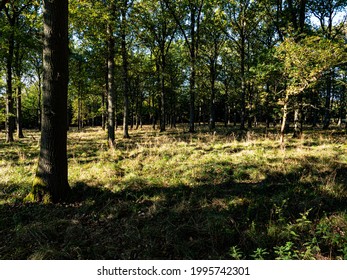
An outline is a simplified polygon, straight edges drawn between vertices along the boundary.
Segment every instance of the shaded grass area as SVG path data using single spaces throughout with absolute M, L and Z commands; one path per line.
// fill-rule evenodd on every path
M 69 131 L 69 180 L 72 190 L 70 200 L 63 204 L 23 204 L 22 199 L 29 193 L 38 153 L 38 133 L 27 131 L 28 137 L 11 145 L 0 143 L 0 259 L 244 259 L 347 259 L 347 147 L 344 134 L 337 131 L 308 131 L 302 139 L 287 139 L 286 150 L 281 150 L 276 140 L 277 134 L 269 132 L 253 131 L 241 136 L 236 131 L 220 128 L 213 134 L 202 128 L 197 134 L 189 134 L 180 129 L 171 130 L 161 134 L 148 128 L 132 132 L 132 139 L 121 139 L 118 133 L 116 151 L 108 151 L 105 132 L 97 129 L 87 129 L 82 132 Z

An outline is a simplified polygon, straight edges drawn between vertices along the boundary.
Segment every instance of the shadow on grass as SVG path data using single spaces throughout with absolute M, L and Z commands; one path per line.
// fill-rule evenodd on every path
M 347 166 L 337 162 L 331 158 L 319 158 L 307 156 L 287 173 L 271 170 L 258 179 L 252 180 L 250 169 L 264 170 L 260 163 L 250 161 L 233 165 L 230 161 L 212 162 L 205 166 L 195 180 L 196 186 L 192 187 L 184 185 L 164 186 L 148 181 L 140 176 L 133 178 L 133 182 L 125 182 L 122 190 L 112 191 L 102 186 L 94 187 L 83 182 L 78 182 L 73 186 L 70 201 L 63 204 L 24 204 L 19 201 L 28 187 L 19 185 L 7 185 L 0 182 L 0 219 L 0 259 L 224 259 L 231 258 L 229 251 L 232 246 L 237 246 L 248 259 L 257 248 L 267 249 L 269 259 L 275 258 L 274 246 L 280 246 L 289 241 L 295 242 L 297 250 L 302 250 L 306 243 L 315 238 L 323 238 L 320 254 L 334 259 L 345 246 L 327 238 L 330 228 L 324 233 L 317 234 L 320 221 L 326 217 L 346 212 L 347 174 Z M 71 144 L 70 159 L 76 158 L 77 163 L 87 163 L 96 160 L 102 144 L 91 137 L 76 134 Z M 136 147 L 137 142 L 152 145 L 146 136 L 148 132 L 144 132 L 139 136 L 134 136 L 129 140 L 124 140 L 117 144 L 124 152 Z M 20 159 L 22 150 L 29 151 L 26 143 L 16 143 L 5 160 L 15 163 Z M 176 141 L 184 141 L 188 143 L 197 140 L 188 133 L 170 133 L 166 135 Z M 347 231 L 347 219 L 344 223 L 332 226 L 332 238 Z M 240 152 L 245 148 L 227 146 L 223 149 L 232 154 Z M 280 170 L 284 170 L 280 159 L 276 157 L 274 161 Z M 32 155 L 25 154 L 31 161 L 38 153 L 33 146 Z M 212 134 L 200 136 L 202 142 L 209 140 Z M 214 183 L 214 178 L 221 178 L 221 182 Z M 308 213 L 307 220 L 303 220 L 303 213 Z M 325 168 L 320 171 L 318 162 Z M 153 138 L 158 133 L 153 133 L 148 136 Z M 337 240 L 347 243 L 347 238 Z M 0 148 L 10 148 L 4 144 Z M 18 201 L 11 204 L 5 201 Z
M 0 206 L 0 259 L 225 259 L 230 258 L 229 251 L 230 247 L 239 246 L 247 257 L 258 248 L 270 248 L 269 258 L 274 258 L 273 246 L 288 241 L 291 236 L 269 233 L 269 226 L 276 224 L 290 225 L 296 221 L 302 213 L 310 209 L 310 220 L 317 221 L 329 214 L 346 211 L 346 197 L 337 197 L 317 188 L 318 182 L 301 183 L 297 172 L 303 172 L 299 169 L 289 174 L 269 173 L 263 181 L 256 183 L 239 183 L 232 180 L 213 186 L 205 184 L 192 188 L 184 185 L 169 187 L 154 185 L 142 180 L 142 187 L 127 188 L 117 192 L 89 186 L 80 181 L 73 187 L 70 201 L 64 204 L 4 204 Z M 347 167 L 337 168 L 335 180 L 346 190 L 346 181 Z M 303 234 L 311 235 L 312 228 Z

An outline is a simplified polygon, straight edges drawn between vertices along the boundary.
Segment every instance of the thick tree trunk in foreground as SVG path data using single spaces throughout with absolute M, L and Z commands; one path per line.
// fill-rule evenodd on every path
M 40 152 L 37 172 L 34 181 L 30 200 L 41 201 L 48 201 L 57 202 L 63 200 L 69 192 L 67 155 L 67 102 L 68 80 L 68 0 L 44 0 L 43 10 L 44 20 L 44 40 L 43 63 L 43 95 L 42 126 Z

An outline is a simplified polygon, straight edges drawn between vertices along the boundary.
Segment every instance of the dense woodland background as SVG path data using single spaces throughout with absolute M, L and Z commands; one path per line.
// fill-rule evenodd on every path
M 35 176 L 43 116 L 44 45 L 42 1 L 26 0 L 0 0 L 0 157 L 0 259 L 78 258 L 82 259 L 115 258 L 126 259 L 141 258 L 186 259 L 219 258 L 250 259 L 347 259 L 347 253 L 347 187 L 346 134 L 347 94 L 346 89 L 347 71 L 347 0 L 263 0 L 259 1 L 189 0 L 69 0 L 69 74 L 67 111 L 69 182 L 71 191 L 67 200 L 57 203 L 34 203 L 27 200 Z
M 157 124 L 163 132 L 167 126 L 172 127 L 181 122 L 189 123 L 189 130 L 194 131 L 194 123 L 209 123 L 211 129 L 219 122 L 236 125 L 240 125 L 240 129 L 250 128 L 259 124 L 280 125 L 285 111 L 287 123 L 295 125 L 296 135 L 300 135 L 303 124 L 327 128 L 332 124 L 344 125 L 346 117 L 346 75 L 345 71 L 346 1 L 337 0 L 321 1 L 192 1 L 70 1 L 70 71 L 69 94 L 69 124 L 80 128 L 87 125 L 105 125 L 110 107 L 116 117 L 116 126 L 123 125 L 126 118 L 124 132 L 127 137 L 127 126 L 137 128 L 143 124 Z M 40 128 L 42 73 L 42 11 L 39 1 L 2 1 L 1 16 L 1 78 L 0 90 L 1 125 L 4 129 L 5 119 L 11 119 L 8 133 L 12 134 L 15 119 L 18 127 L 17 132 L 21 137 L 21 127 Z M 7 142 L 13 138 L 8 134 Z

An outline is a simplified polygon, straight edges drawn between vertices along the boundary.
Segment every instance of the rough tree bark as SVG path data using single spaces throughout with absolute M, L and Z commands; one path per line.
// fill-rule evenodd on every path
M 67 103 L 68 81 L 68 0 L 43 0 L 43 6 L 44 28 L 43 73 L 43 93 L 42 128 L 38 166 L 31 193 L 28 197 L 29 200 L 44 202 L 48 201 L 57 202 L 64 200 L 67 196 L 70 190 L 68 182 L 67 143 Z

